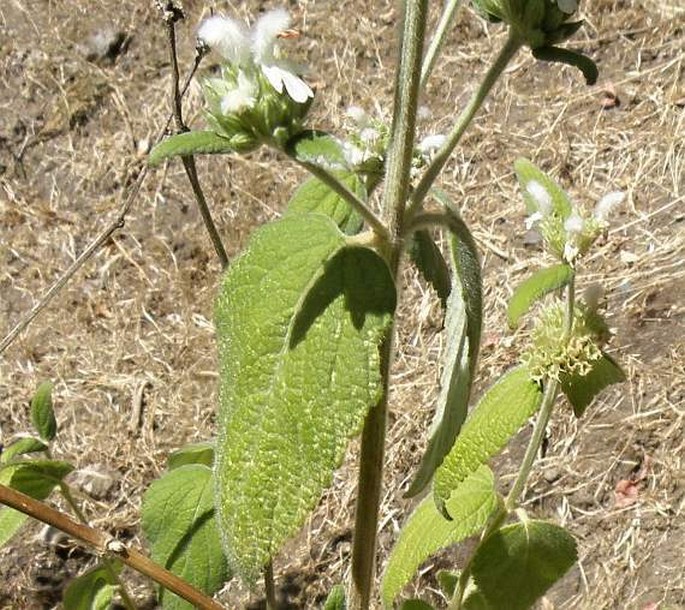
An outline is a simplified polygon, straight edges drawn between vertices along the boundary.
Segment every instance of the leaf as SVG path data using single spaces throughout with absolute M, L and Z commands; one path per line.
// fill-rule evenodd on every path
M 475 373 L 482 327 L 482 283 L 479 259 L 475 243 L 467 227 L 457 213 L 453 211 L 449 201 L 443 193 L 435 192 L 436 196 L 443 202 L 450 217 L 452 263 L 455 279 L 448 299 L 445 322 L 446 346 L 442 359 L 441 385 L 427 448 L 416 475 L 406 495 L 413 496 L 423 490 L 454 444 L 466 417 L 472 383 Z
M 151 150 L 148 160 L 150 166 L 158 165 L 164 160 L 179 156 L 187 156 L 199 154 L 220 154 L 234 152 L 235 148 L 229 139 L 221 136 L 213 131 L 190 131 L 165 138 Z
M 444 307 L 447 307 L 447 299 L 451 291 L 451 278 L 449 268 L 440 250 L 427 230 L 421 230 L 414 233 L 409 250 L 410 257 L 426 281 L 433 286 Z
M 451 599 L 453 596 L 460 578 L 460 572 L 453 572 L 446 570 L 439 570 L 436 576 L 437 581 L 444 595 L 447 599 Z
M 172 470 L 184 465 L 191 464 L 201 464 L 212 468 L 214 461 L 214 441 L 205 441 L 195 443 L 189 444 L 171 453 L 168 458 L 167 463 L 168 469 Z
M 31 402 L 31 415 L 32 423 L 41 438 L 46 441 L 50 441 L 55 437 L 57 430 L 57 426 L 52 403 L 52 382 L 46 381 L 39 386 L 34 395 Z
M 151 545 L 151 558 L 155 561 L 209 595 L 218 590 L 228 578 L 227 563 L 222 550 L 215 514 L 214 501 L 214 483 L 211 469 L 201 464 L 187 464 L 171 470 L 151 485 L 144 495 L 142 510 L 142 524 L 143 530 Z M 186 609 L 191 610 L 194 606 L 167 590 L 162 590 L 160 597 L 163 608 L 177 610 Z
M 531 214 L 538 211 L 538 205 L 533 197 L 528 190 L 528 186 L 531 181 L 535 181 L 543 187 L 550 196 L 553 213 L 562 220 L 566 220 L 571 213 L 573 206 L 568 196 L 555 181 L 525 158 L 520 158 L 515 161 L 514 167 L 523 195 L 527 210 Z
M 67 610 L 109 610 L 118 585 L 117 581 L 113 574 L 103 565 L 99 565 L 71 581 L 63 593 L 63 607 Z M 120 572 L 121 566 L 120 562 L 112 561 L 116 575 Z
M 498 497 L 495 491 L 493 475 L 487 466 L 481 466 L 474 473 L 467 477 L 446 502 L 446 508 L 453 520 L 446 519 L 438 510 L 430 495 L 422 500 L 404 526 L 388 560 L 381 586 L 384 606 L 390 608 L 401 590 L 411 579 L 421 564 L 436 552 L 479 532 L 485 525 L 498 503 Z
M 350 204 L 328 186 L 317 178 L 310 178 L 301 185 L 290 200 L 287 210 L 287 214 L 307 212 L 319 213 L 330 217 L 344 233 L 350 235 L 358 233 L 362 227 L 364 221 L 357 211 L 352 208 Z M 366 199 L 366 189 L 360 178 L 354 173 L 347 171 L 332 171 L 331 173 L 345 186 L 364 202 Z
M 13 460 L 13 458 L 30 453 L 45 451 L 49 447 L 42 441 L 34 437 L 23 437 L 18 439 L 3 449 L 0 455 L 0 464 L 6 464 Z
M 323 607 L 323 610 L 346 610 L 347 607 L 345 595 L 345 588 L 341 585 L 335 585 L 329 594 Z
M 220 366 L 219 438 L 216 451 L 217 503 L 221 527 L 230 562 L 246 580 L 253 581 L 264 564 L 299 527 L 315 504 L 341 461 L 349 438 L 359 433 L 368 409 L 382 397 L 379 345 L 386 335 L 396 304 L 396 290 L 385 262 L 370 250 L 345 246 L 345 237 L 328 217 L 317 214 L 296 214 L 261 228 L 255 233 L 245 253 L 229 268 L 220 290 L 216 311 Z
M 513 329 L 518 325 L 521 318 L 530 308 L 533 304 L 547 294 L 565 286 L 572 279 L 574 272 L 568 264 L 558 264 L 551 267 L 540 269 L 518 286 L 510 300 L 507 312 L 509 326 Z
M 479 591 L 493 608 L 506 608 L 510 610 L 526 610 L 548 590 L 550 586 L 562 577 L 577 559 L 576 545 L 572 536 L 561 527 L 542 521 L 531 520 L 506 526 L 495 532 L 480 545 L 473 559 L 472 574 Z
M 300 162 L 314 164 L 325 168 L 338 170 L 343 169 L 348 169 L 348 165 L 340 142 L 334 137 L 324 131 L 316 130 L 307 130 L 300 133 L 288 143 L 287 147 L 290 154 Z
M 518 367 L 502 376 L 483 396 L 467 420 L 454 446 L 437 471 L 434 480 L 434 493 L 436 502 L 440 508 L 450 496 L 468 476 L 500 451 L 514 434 L 520 429 L 539 407 L 542 395 L 541 387 L 530 379 L 530 374 L 526 368 Z
M 543 46 L 532 50 L 533 56 L 538 60 L 555 63 L 560 63 L 574 67 L 578 69 L 582 72 L 588 86 L 594 85 L 598 79 L 599 73 L 597 66 L 593 60 L 586 56 L 568 49 L 554 46 Z
M 73 468 L 70 464 L 65 462 L 46 460 L 35 460 L 28 462 L 14 462 L 0 468 L 0 484 L 5 485 L 30 496 L 38 500 L 42 500 L 48 497 L 52 491 Z M 8 507 L 0 507 L 0 547 L 4 545 L 19 529 L 27 518 L 25 514 Z
M 592 367 L 589 373 L 583 376 L 577 375 L 561 375 L 561 388 L 571 404 L 576 417 L 581 417 L 586 409 L 600 392 L 610 385 L 625 381 L 626 377 L 619 365 L 607 353 L 602 353 L 602 357 L 592 362 Z

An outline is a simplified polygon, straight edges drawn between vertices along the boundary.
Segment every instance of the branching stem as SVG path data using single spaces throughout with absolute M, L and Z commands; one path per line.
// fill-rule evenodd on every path
M 460 0 L 447 0 L 434 35 L 431 40 L 422 65 L 420 89 L 423 90 L 428 80 L 445 41 L 448 29 L 460 4 Z

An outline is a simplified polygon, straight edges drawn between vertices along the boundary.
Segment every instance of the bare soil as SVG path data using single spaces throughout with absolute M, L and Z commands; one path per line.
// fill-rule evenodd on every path
M 599 84 L 588 89 L 576 71 L 535 61 L 521 52 L 503 78 L 444 172 L 440 185 L 454 197 L 482 247 L 488 307 L 478 389 L 512 364 L 527 333 L 505 331 L 504 310 L 512 288 L 545 257 L 524 242 L 524 212 L 512 170 L 513 160 L 524 155 L 555 175 L 579 203 L 590 208 L 606 192 L 623 189 L 628 195 L 604 241 L 585 262 L 583 281 L 604 286 L 609 321 L 617 333 L 610 349 L 627 371 L 629 381 L 604 393 L 580 421 L 561 402 L 526 495 L 525 509 L 566 525 L 579 541 L 579 565 L 540 602 L 541 609 L 685 609 L 685 441 L 684 437 L 685 349 L 685 9 L 679 0 L 597 0 L 586 7 L 587 24 L 569 45 L 594 57 L 602 71 Z M 168 453 L 183 444 L 213 436 L 217 380 L 212 311 L 220 271 L 179 162 L 149 174 L 121 229 L 92 258 L 0 358 L 0 443 L 29 429 L 28 402 L 40 380 L 54 380 L 59 429 L 54 456 L 114 473 L 114 485 L 97 499 L 82 491 L 78 496 L 91 523 L 128 542 L 145 545 L 139 530 L 140 496 L 164 468 Z M 9 331 L 41 298 L 47 288 L 112 219 L 140 170 L 152 138 L 168 118 L 169 60 L 163 31 L 152 3 L 135 0 L 7 0 L 0 9 L 0 336 Z M 318 90 L 311 124 L 340 132 L 345 107 L 354 103 L 389 118 L 397 15 L 396 2 L 302 0 L 289 3 L 301 33 L 296 49 L 309 64 Z M 413 272 L 407 270 L 393 395 L 379 562 L 381 566 L 412 503 L 402 497 L 420 455 L 434 403 L 442 340 L 439 303 Z M 329 586 L 347 578 L 354 502 L 356 442 L 310 521 L 275 562 L 282 602 L 290 608 L 318 608 Z M 201 180 L 230 257 L 239 252 L 255 227 L 278 216 L 303 173 L 267 151 L 245 157 L 197 159 Z M 58 608 L 65 585 L 95 561 L 91 553 L 70 542 L 48 545 L 39 525 L 33 524 L 0 552 L 0 609 Z M 445 132 L 503 39 L 502 32 L 463 10 L 423 101 L 433 113 L 424 133 Z M 187 19 L 179 26 L 180 62 L 185 70 L 192 64 L 195 27 L 211 7 L 252 16 L 272 4 L 186 1 Z M 426 596 L 436 598 L 435 567 L 450 567 L 464 555 L 450 550 L 427 564 L 415 586 Z M 218 597 L 231 607 L 262 608 L 260 597 L 232 581 Z M 498 476 L 506 486 L 529 433 L 526 429 L 498 461 Z M 141 609 L 155 607 L 153 588 L 135 575 L 128 575 Z M 200 92 L 192 86 L 186 101 L 186 115 L 192 127 L 202 125 Z M 131 415 L 142 406 L 141 422 Z

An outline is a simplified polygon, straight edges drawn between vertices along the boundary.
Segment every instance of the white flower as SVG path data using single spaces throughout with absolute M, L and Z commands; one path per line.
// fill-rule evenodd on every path
M 373 145 L 377 141 L 380 136 L 380 134 L 378 130 L 372 127 L 364 127 L 359 133 L 359 137 L 361 141 L 365 144 L 369 145 Z
M 568 14 L 572 14 L 577 11 L 578 5 L 578 0 L 557 0 L 557 4 L 560 10 L 564 13 Z
M 552 210 L 552 200 L 551 196 L 545 187 L 536 180 L 530 180 L 526 186 L 526 191 L 532 198 L 537 206 L 537 210 L 541 215 L 543 217 L 548 215 Z
M 360 126 L 366 126 L 369 122 L 369 118 L 365 110 L 358 106 L 352 106 L 348 107 L 346 111 L 346 116 L 351 119 Z
M 258 90 L 257 84 L 246 75 L 244 71 L 240 70 L 238 74 L 237 83 L 237 87 L 222 96 L 220 106 L 222 113 L 226 114 L 237 113 L 247 108 L 253 107 L 256 101 Z
M 372 157 L 371 153 L 367 150 L 365 150 L 347 141 L 342 144 L 343 156 L 350 167 L 355 167 L 360 165 Z
M 625 193 L 620 191 L 615 191 L 609 193 L 602 197 L 595 207 L 594 214 L 595 218 L 599 221 L 606 224 L 613 209 L 624 201 L 625 197 Z
M 564 222 L 564 228 L 569 238 L 572 238 L 579 235 L 583 232 L 584 226 L 584 220 L 578 213 L 574 211 Z
M 443 146 L 447 139 L 445 135 L 439 134 L 435 134 L 424 137 L 418 144 L 417 148 L 421 154 L 428 156 L 433 154 Z
M 295 102 L 304 103 L 315 95 L 312 90 L 297 74 L 300 70 L 296 64 L 287 60 L 277 57 L 276 40 L 290 29 L 291 20 L 289 14 L 283 9 L 277 9 L 268 12 L 261 16 L 254 26 L 251 32 L 252 51 L 255 62 L 261 67 L 262 72 L 271 85 L 278 93 L 282 93 L 284 89 Z
M 197 36 L 200 41 L 217 52 L 230 63 L 241 66 L 249 63 L 251 53 L 249 36 L 245 27 L 237 21 L 221 15 L 215 15 L 203 21 L 198 30 Z

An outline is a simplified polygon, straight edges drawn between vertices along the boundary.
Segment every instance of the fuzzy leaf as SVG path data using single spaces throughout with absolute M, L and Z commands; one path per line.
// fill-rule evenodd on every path
M 436 552 L 480 531 L 484 526 L 497 505 L 498 499 L 494 486 L 494 479 L 492 473 L 487 466 L 482 466 L 463 481 L 446 502 L 446 508 L 453 520 L 446 519 L 438 510 L 433 499 L 429 496 L 423 499 L 404 525 L 389 558 L 382 581 L 382 596 L 385 607 L 390 608 L 398 594 L 414 575 L 421 564 Z
M 436 473 L 434 481 L 434 490 L 435 500 L 439 508 L 443 507 L 453 490 L 457 490 L 466 477 L 498 453 L 535 412 L 540 405 L 542 394 L 540 386 L 531 380 L 528 370 L 522 366 L 514 369 L 503 376 L 486 392 L 468 418 L 454 446 Z
M 49 460 L 34 460 L 29 462 L 19 462 L 11 463 L 0 468 L 0 484 L 5 485 L 39 500 L 47 498 L 53 490 L 60 482 L 73 468 L 69 463 Z M 16 533 L 27 518 L 25 514 L 3 505 L 0 509 L 0 548 Z
M 344 587 L 341 585 L 335 585 L 331 590 L 324 605 L 323 610 L 346 610 L 347 607 Z
M 39 386 L 34 395 L 31 402 L 31 417 L 33 426 L 42 440 L 49 441 L 55 437 L 57 430 L 57 426 L 52 403 L 52 382 L 46 381 Z
M 586 81 L 586 85 L 590 86 L 595 84 L 599 75 L 599 71 L 594 61 L 585 55 L 564 48 L 553 46 L 543 46 L 532 50 L 533 56 L 538 60 L 555 63 L 561 63 L 579 69 L 582 73 Z M 578 24 L 568 24 L 573 27 Z
M 466 417 L 472 383 L 475 373 L 482 326 L 482 283 L 479 259 L 475 243 L 467 227 L 450 205 L 444 194 L 438 193 L 437 197 L 445 202 L 447 211 L 450 216 L 451 245 L 454 282 L 448 299 L 445 320 L 446 345 L 442 360 L 441 386 L 427 448 L 413 482 L 406 495 L 413 496 L 423 490 L 454 444 Z
M 204 441 L 201 442 L 189 444 L 175 451 L 168 456 L 167 464 L 169 471 L 184 465 L 191 464 L 201 464 L 212 468 L 214 461 L 214 441 Z
M 189 582 L 197 588 L 210 595 L 220 588 L 228 577 L 227 563 L 222 551 L 219 534 L 215 518 L 213 477 L 211 469 L 201 464 L 189 464 L 175 468 L 153 482 L 144 495 L 142 510 L 142 528 L 151 545 L 151 556 L 153 560 Z M 160 597 L 163 608 L 177 610 L 192 610 L 193 605 L 167 590 L 162 590 Z
M 576 545 L 572 536 L 563 528 L 547 522 L 531 520 L 506 526 L 494 533 L 481 544 L 473 558 L 472 575 L 480 593 L 493 608 L 506 608 L 510 610 L 527 610 L 558 580 L 564 575 L 577 559 Z
M 216 312 L 220 365 L 219 437 L 216 450 L 217 502 L 223 536 L 232 566 L 246 579 L 253 582 L 261 568 L 288 537 L 295 533 L 320 497 L 342 459 L 348 440 L 359 432 L 367 412 L 382 396 L 379 345 L 385 336 L 395 308 L 396 290 L 385 262 L 370 250 L 345 246 L 345 237 L 328 217 L 317 214 L 296 214 L 260 228 L 254 235 L 245 253 L 230 267 L 221 286 Z
M 166 138 L 157 144 L 150 152 L 148 162 L 149 166 L 155 166 L 167 159 L 180 156 L 189 156 L 199 154 L 221 154 L 234 152 L 235 148 L 228 138 L 223 137 L 212 131 L 191 131 L 174 135 Z
M 18 439 L 3 449 L 0 455 L 0 464 L 6 464 L 13 460 L 13 458 L 30 453 L 45 451 L 48 447 L 44 442 L 39 439 L 32 437 L 23 437 Z
M 288 143 L 288 147 L 289 153 L 301 162 L 317 165 L 329 169 L 347 169 L 348 167 L 343 150 L 339 141 L 328 133 L 317 130 L 308 130 L 299 134 Z
M 607 354 L 603 353 L 602 357 L 592 363 L 592 368 L 588 374 L 583 376 L 577 375 L 561 375 L 561 385 L 562 389 L 572 406 L 576 417 L 581 417 L 596 396 L 604 389 L 610 385 L 625 381 L 626 377 L 619 365 Z
M 444 307 L 447 307 L 447 300 L 452 288 L 449 268 L 440 250 L 427 230 L 419 230 L 413 236 L 409 251 L 410 257 L 426 281 L 433 286 Z
M 352 235 L 358 233 L 362 227 L 364 221 L 357 211 L 352 208 L 350 204 L 328 186 L 317 178 L 312 177 L 301 185 L 290 200 L 287 211 L 288 214 L 306 212 L 320 213 L 331 218 L 345 234 Z M 331 172 L 339 181 L 362 200 L 366 201 L 366 189 L 359 177 L 354 173 L 347 171 L 340 170 Z
M 63 593 L 63 607 L 67 610 L 109 610 L 118 585 L 113 575 L 103 565 L 99 565 L 71 581 Z M 118 562 L 112 561 L 116 574 L 120 572 L 122 565 Z
M 567 264 L 558 264 L 551 267 L 541 269 L 537 271 L 518 286 L 510 300 L 507 312 L 509 326 L 513 329 L 518 325 L 521 318 L 535 302 L 551 292 L 567 285 L 573 276 L 574 270 Z
M 523 195 L 527 210 L 531 214 L 538 210 L 538 205 L 527 189 L 528 185 L 531 181 L 535 181 L 545 189 L 550 196 L 552 205 L 552 209 L 557 216 L 562 220 L 566 220 L 571 213 L 572 209 L 572 204 L 568 196 L 555 181 L 525 158 L 520 158 L 515 161 L 514 167 Z

